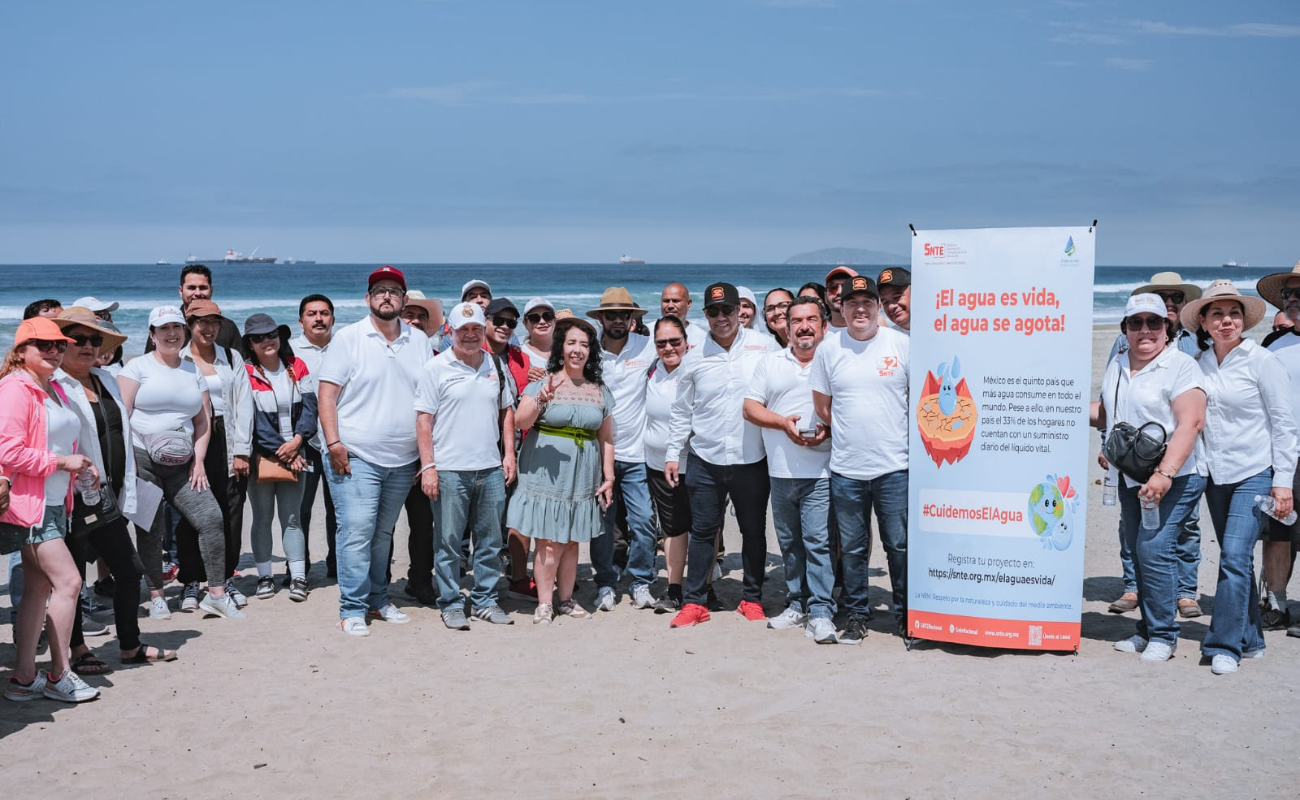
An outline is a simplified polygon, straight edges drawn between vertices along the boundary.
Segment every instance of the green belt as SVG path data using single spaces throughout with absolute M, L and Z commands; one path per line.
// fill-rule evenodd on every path
M 536 428 L 540 433 L 552 436 L 571 439 L 578 444 L 579 448 L 583 447 L 586 442 L 593 441 L 597 438 L 595 431 L 571 426 L 557 427 L 537 424 Z

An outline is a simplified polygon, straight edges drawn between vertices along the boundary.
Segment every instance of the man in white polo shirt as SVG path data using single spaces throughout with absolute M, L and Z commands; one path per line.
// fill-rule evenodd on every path
M 500 556 L 507 484 L 515 479 L 513 381 L 501 379 L 496 361 L 483 349 L 486 319 L 480 305 L 464 301 L 453 308 L 448 318 L 452 329 L 452 348 L 429 360 L 421 376 L 414 404 L 420 461 L 419 474 L 422 492 L 430 499 L 434 526 L 434 572 L 443 623 L 450 629 L 469 630 L 460 583 L 461 544 L 468 523 L 474 542 L 472 561 L 473 587 L 469 598 L 473 618 L 496 624 L 513 624 L 513 620 L 499 607 L 497 584 L 502 572 Z
M 909 430 L 908 385 L 910 337 L 879 325 L 879 296 L 873 280 L 858 275 L 843 280 L 837 285 L 847 329 L 827 336 L 814 357 L 810 380 L 817 415 L 832 428 L 830 488 L 833 508 L 840 531 L 844 580 L 843 601 L 850 615 L 838 640 L 843 644 L 859 644 L 866 636 L 870 608 L 868 596 L 868 563 L 870 548 L 870 515 L 873 509 L 886 555 L 893 592 L 894 612 L 900 625 L 905 621 L 908 463 Z
M 328 577 L 337 577 L 336 546 L 337 524 L 335 508 L 330 494 L 328 481 L 322 481 L 324 474 L 323 460 L 324 442 L 318 425 L 318 431 L 303 450 L 310 467 L 304 476 L 304 489 L 300 512 L 300 522 L 307 544 L 304 557 L 310 566 L 310 523 L 318 487 L 323 488 L 326 517 L 326 533 L 327 549 L 326 564 Z M 299 322 L 303 334 L 290 340 L 294 354 L 303 360 L 311 375 L 318 375 L 324 355 L 328 350 L 333 335 L 334 321 L 334 308 L 331 299 L 322 294 L 309 294 L 301 300 L 299 306 Z M 286 569 L 286 582 L 290 578 Z
M 431 352 L 428 336 L 400 320 L 406 288 L 403 274 L 389 265 L 370 274 L 367 294 L 368 316 L 336 333 L 322 360 L 318 392 L 320 425 L 328 458 L 323 462 L 338 516 L 337 553 L 341 630 L 352 635 L 367 636 L 366 616 L 396 624 L 411 620 L 389 601 L 386 576 L 393 529 L 418 468 L 414 403 L 418 383 Z
M 645 402 L 648 371 L 655 359 L 655 349 L 650 337 L 632 332 L 635 322 L 647 312 L 635 305 L 629 292 L 623 287 L 610 287 L 602 294 L 599 306 L 586 314 L 600 323 L 602 378 L 614 399 L 613 432 L 615 452 L 614 489 L 626 510 L 628 538 L 627 571 L 630 579 L 633 608 L 650 609 L 656 603 L 650 588 L 656 578 L 656 540 L 644 454 Z M 611 611 L 615 603 L 614 530 L 616 526 L 618 503 L 611 503 L 604 512 L 604 534 L 591 540 L 591 560 L 598 588 L 597 609 Z
M 786 610 L 767 622 L 772 629 L 802 628 L 818 644 L 835 644 L 833 585 L 835 568 L 831 559 L 828 527 L 830 508 L 830 429 L 816 418 L 809 378 L 814 357 L 824 335 L 829 315 L 816 297 L 803 297 L 792 302 L 787 313 L 789 348 L 769 353 L 757 366 L 744 403 L 745 419 L 761 427 L 770 479 L 773 520 L 783 558 L 789 604 Z
M 715 557 L 715 546 L 723 525 L 727 500 L 731 499 L 742 538 L 744 589 L 737 612 L 750 621 L 767 619 L 760 602 L 766 562 L 766 517 L 769 483 L 760 429 L 742 418 L 743 401 L 757 365 L 776 346 L 773 339 L 739 325 L 739 294 L 730 283 L 713 283 L 705 290 L 705 311 L 710 331 L 703 344 L 688 353 L 679 368 L 683 373 L 672 408 L 664 474 L 671 487 L 680 479 L 682 456 L 686 456 L 685 480 L 692 512 L 683 608 L 675 617 L 670 627 L 685 627 L 708 621 L 711 615 L 705 604 Z

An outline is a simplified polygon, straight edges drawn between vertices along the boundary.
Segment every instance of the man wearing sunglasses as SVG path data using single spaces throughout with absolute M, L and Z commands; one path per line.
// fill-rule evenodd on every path
M 647 373 L 655 358 L 655 349 L 650 337 L 633 332 L 637 322 L 647 311 L 636 306 L 626 287 L 610 287 L 602 294 L 599 306 L 586 314 L 601 325 L 602 378 L 614 398 L 613 429 L 615 453 L 614 490 L 626 512 L 628 539 L 627 572 L 631 579 L 632 604 L 637 609 L 652 609 L 656 601 L 650 589 L 656 578 L 655 557 L 656 541 L 645 461 L 644 438 Z M 614 562 L 614 545 L 619 503 L 611 503 L 604 512 L 604 535 L 592 538 L 591 559 L 597 585 L 597 609 L 611 611 L 616 603 L 615 583 L 618 577 Z
M 1168 319 L 1172 326 L 1173 345 L 1194 358 L 1200 351 L 1194 334 L 1182 326 L 1179 314 L 1186 303 L 1200 298 L 1202 293 L 1199 286 L 1185 282 L 1177 272 L 1167 271 L 1154 274 L 1149 283 L 1132 290 L 1131 296 L 1148 293 L 1157 294 L 1165 304 Z M 1197 575 L 1201 556 L 1199 522 L 1199 506 L 1194 506 L 1177 540 L 1177 594 L 1179 615 L 1185 618 L 1199 617 L 1202 613 L 1198 601 Z M 1138 606 L 1137 583 L 1133 565 L 1133 557 L 1125 545 L 1121 526 L 1119 535 L 1123 588 L 1123 594 L 1109 606 L 1110 613 L 1124 613 L 1135 610 Z M 1120 332 L 1108 357 L 1107 365 L 1120 353 L 1128 350 L 1128 339 Z M 1097 457 L 1103 469 L 1110 468 L 1102 454 Z M 1104 430 L 1101 435 L 1104 444 Z
M 508 298 L 501 297 L 490 300 L 485 311 L 486 325 L 483 348 L 489 352 L 499 367 L 504 366 L 514 384 L 513 388 L 516 397 L 523 388 L 527 386 L 530 360 L 518 344 L 515 333 L 520 317 L 518 309 Z
M 743 418 L 743 402 L 756 368 L 768 352 L 780 348 L 772 338 L 739 325 L 739 292 L 733 284 L 718 282 L 705 289 L 705 312 L 710 332 L 703 344 L 691 351 L 682 363 L 683 373 L 672 408 L 664 475 L 670 486 L 676 486 L 681 478 L 683 456 L 686 462 L 685 480 L 693 516 L 689 539 L 683 609 L 675 617 L 670 627 L 686 627 L 710 620 L 706 602 L 718 538 L 723 528 L 727 499 L 732 501 L 741 535 L 744 584 L 738 612 L 749 621 L 767 620 L 760 601 L 766 561 L 766 513 L 770 486 L 761 429 Z

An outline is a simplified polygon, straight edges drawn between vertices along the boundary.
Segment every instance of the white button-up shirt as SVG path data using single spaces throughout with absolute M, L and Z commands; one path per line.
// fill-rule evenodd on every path
M 1220 485 L 1236 483 L 1272 467 L 1272 486 L 1291 489 L 1297 462 L 1297 437 L 1287 371 L 1274 355 L 1250 339 L 1245 339 L 1219 363 L 1212 347 L 1196 357 L 1203 374 L 1208 401 L 1205 427 L 1202 433 L 1204 455 L 1210 478 Z
M 600 354 L 602 365 L 602 377 L 614 400 L 613 417 L 613 435 L 616 461 L 641 464 L 645 460 L 644 437 L 646 424 L 645 405 L 648 370 L 655 358 L 655 349 L 650 337 L 630 332 L 621 351 L 617 354 L 602 350 Z
M 384 467 L 401 467 L 419 458 L 416 440 L 415 399 L 418 384 L 431 353 L 430 341 L 425 334 L 402 322 L 398 337 L 390 343 L 368 316 L 337 331 L 322 361 L 318 382 L 332 383 L 341 387 L 337 403 L 338 437 L 349 452 L 369 463 Z
M 1110 362 L 1103 377 L 1101 399 L 1106 411 L 1107 435 L 1116 423 L 1122 421 L 1139 428 L 1148 423 L 1157 423 L 1164 429 L 1166 440 L 1172 437 L 1177 424 L 1172 408 L 1173 401 L 1186 392 L 1205 388 L 1195 361 L 1175 347 L 1168 347 L 1140 370 L 1132 374 L 1128 353 L 1122 353 Z M 1196 446 L 1175 475 L 1177 477 L 1204 472 L 1203 450 L 1199 436 Z M 1126 486 L 1133 488 L 1143 485 L 1125 476 Z M 1160 439 L 1159 431 L 1149 428 L 1145 431 L 1154 438 Z
M 773 340 L 749 329 L 740 328 L 729 349 L 724 349 L 709 335 L 702 345 L 688 352 L 678 370 L 683 372 L 672 409 L 669 440 L 665 455 L 665 462 L 681 462 L 682 451 L 690 437 L 690 450 L 709 464 L 730 465 L 757 463 L 765 457 L 761 429 L 743 419 L 743 402 L 758 363 L 774 347 Z

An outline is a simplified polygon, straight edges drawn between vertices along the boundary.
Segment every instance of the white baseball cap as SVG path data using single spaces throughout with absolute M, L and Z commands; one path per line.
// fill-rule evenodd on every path
M 149 327 L 153 328 L 172 323 L 185 324 L 185 319 L 180 309 L 173 306 L 160 306 L 154 308 L 150 313 L 148 323 Z
M 1167 316 L 1166 304 L 1159 296 L 1153 293 L 1143 293 L 1132 295 L 1127 301 L 1123 318 L 1127 319 L 1141 313 L 1149 313 L 1162 318 Z
M 454 307 L 448 317 L 448 322 L 453 329 L 458 329 L 467 324 L 475 323 L 485 327 L 486 321 L 482 308 L 477 304 L 469 302 L 461 302 Z
M 492 291 L 490 286 L 487 282 L 477 279 L 473 279 L 463 284 L 461 295 L 462 301 L 470 291 L 475 288 L 482 288 L 486 290 L 491 297 Z
M 543 307 L 555 311 L 554 306 L 547 298 L 540 297 L 534 297 L 527 302 L 523 311 L 523 316 L 525 316 L 531 311 L 536 308 Z
M 71 305 L 74 307 L 80 306 L 88 309 L 95 313 L 108 312 L 113 312 L 118 310 L 121 305 L 117 302 L 108 303 L 91 296 L 87 296 L 78 299 Z

